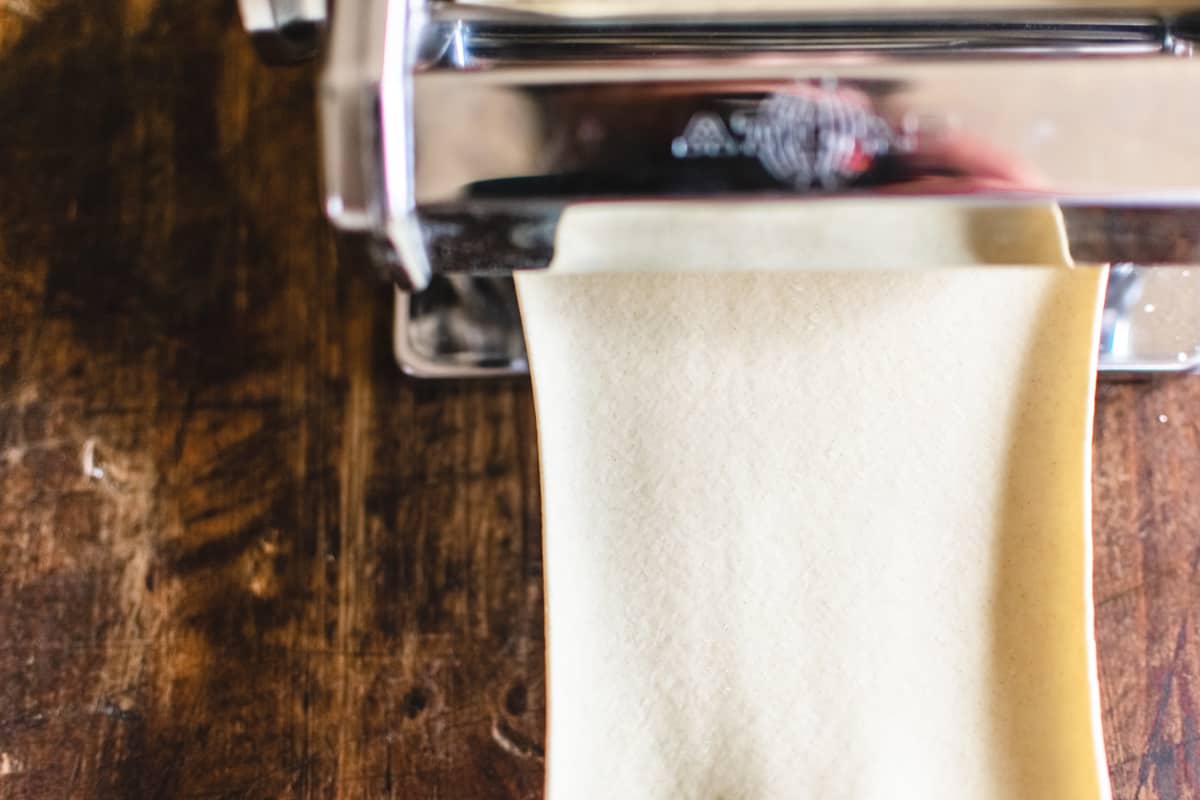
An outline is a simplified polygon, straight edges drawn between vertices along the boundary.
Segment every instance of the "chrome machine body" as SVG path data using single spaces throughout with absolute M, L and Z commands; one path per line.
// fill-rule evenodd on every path
M 1200 160 L 1193 140 L 1200 127 L 1200 77 L 1200 9 L 1169 14 L 1094 9 L 888 12 L 833 15 L 801 10 L 770 13 L 567 16 L 422 0 L 342 0 L 330 29 L 320 103 L 328 216 L 339 229 L 371 240 L 379 262 L 402 289 L 397 319 L 397 353 L 405 370 L 428 378 L 515 374 L 526 368 L 511 273 L 552 269 L 560 218 L 574 204 L 628 201 L 812 203 L 849 198 L 940 198 L 960 202 L 1016 204 L 1055 202 L 1064 207 L 1072 252 L 1080 263 L 1113 263 L 1100 367 L 1111 376 L 1183 372 L 1200 366 L 1200 273 L 1178 265 L 1200 254 Z M 324 0 L 241 0 L 244 19 L 263 52 L 277 60 L 306 55 L 326 28 Z

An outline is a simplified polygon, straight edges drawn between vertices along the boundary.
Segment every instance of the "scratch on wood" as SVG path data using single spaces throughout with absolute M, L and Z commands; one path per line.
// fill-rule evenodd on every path
M 1197 723 L 1197 717 L 1190 674 L 1186 670 L 1180 672 L 1176 678 L 1180 685 L 1179 702 L 1183 717 L 1182 722 L 1182 735 L 1180 744 L 1183 754 L 1183 781 L 1185 785 L 1194 786 L 1200 778 L 1200 750 L 1197 746 L 1197 740 L 1200 736 L 1200 727 Z
M 1160 783 L 1171 777 L 1167 774 L 1173 768 L 1174 750 L 1165 740 L 1164 733 L 1166 713 L 1175 680 L 1175 676 L 1187 639 L 1188 619 L 1186 615 L 1180 626 L 1175 645 L 1175 649 L 1162 680 L 1160 694 L 1156 709 L 1151 732 L 1139 766 L 1138 783 L 1133 800 L 1139 800 L 1148 783 L 1153 769 L 1156 776 L 1155 789 L 1161 797 L 1173 799 L 1178 796 L 1176 789 Z
M 104 469 L 97 464 L 96 457 L 96 451 L 97 443 L 95 438 L 90 438 L 85 441 L 81 455 L 81 463 L 83 474 L 85 477 L 95 480 L 102 480 L 105 476 Z
M 6 776 L 18 774 L 24 771 L 25 767 L 20 761 L 6 752 L 0 752 L 0 776 Z
M 491 731 L 492 738 L 506 753 L 521 759 L 533 759 L 539 761 L 544 759 L 544 749 L 536 743 L 512 729 L 500 717 L 495 717 L 492 722 Z

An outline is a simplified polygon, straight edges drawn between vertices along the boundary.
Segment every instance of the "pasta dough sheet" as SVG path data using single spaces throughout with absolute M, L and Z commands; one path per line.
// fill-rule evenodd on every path
M 1104 270 L 1033 268 L 890 272 L 607 273 L 608 252 L 638 269 L 711 261 L 689 238 L 672 236 L 672 211 L 647 207 L 633 225 L 595 207 L 573 209 L 564 221 L 559 257 L 598 275 L 521 275 L 518 284 L 534 375 L 542 464 L 548 640 L 548 798 L 810 798 L 1092 800 L 1109 796 L 1099 721 L 1090 596 L 1089 453 L 1097 311 L 1104 284 Z M 913 238 L 901 212 L 852 233 L 903 260 L 918 261 L 949 242 L 961 249 L 969 219 L 947 206 Z M 825 244 L 807 250 L 802 265 L 812 269 L 840 260 L 848 241 L 827 236 L 818 215 L 794 207 L 788 236 Z M 1046 264 L 1048 252 L 1062 252 L 1053 210 L 1008 243 L 1012 260 Z

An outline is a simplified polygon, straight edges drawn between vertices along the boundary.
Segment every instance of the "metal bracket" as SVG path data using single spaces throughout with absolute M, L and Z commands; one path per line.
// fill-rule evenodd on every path
M 413 377 L 430 379 L 501 378 L 527 374 L 528 368 L 518 308 L 512 278 L 496 276 L 437 276 L 429 289 L 416 295 L 396 290 L 395 354 L 402 369 Z M 1102 326 L 1099 362 L 1100 377 L 1107 380 L 1143 379 L 1200 370 L 1200 268 L 1149 268 L 1120 263 L 1112 268 Z
M 269 64 L 290 64 L 310 60 L 318 54 L 322 45 L 328 17 L 328 0 L 239 0 L 239 8 L 244 26 L 261 58 Z

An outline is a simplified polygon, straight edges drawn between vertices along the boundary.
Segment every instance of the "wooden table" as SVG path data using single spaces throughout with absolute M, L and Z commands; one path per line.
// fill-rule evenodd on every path
M 400 377 L 389 355 L 390 296 L 360 264 L 341 259 L 319 215 L 312 69 L 276 72 L 259 66 L 239 31 L 232 0 L 0 0 L 0 798 L 272 798 L 277 797 L 528 798 L 540 796 L 544 704 L 539 518 L 533 412 L 525 383 L 416 385 Z M 1108 750 L 1118 798 L 1200 798 L 1200 576 L 1200 379 L 1101 389 L 1096 454 L 1097 606 Z

